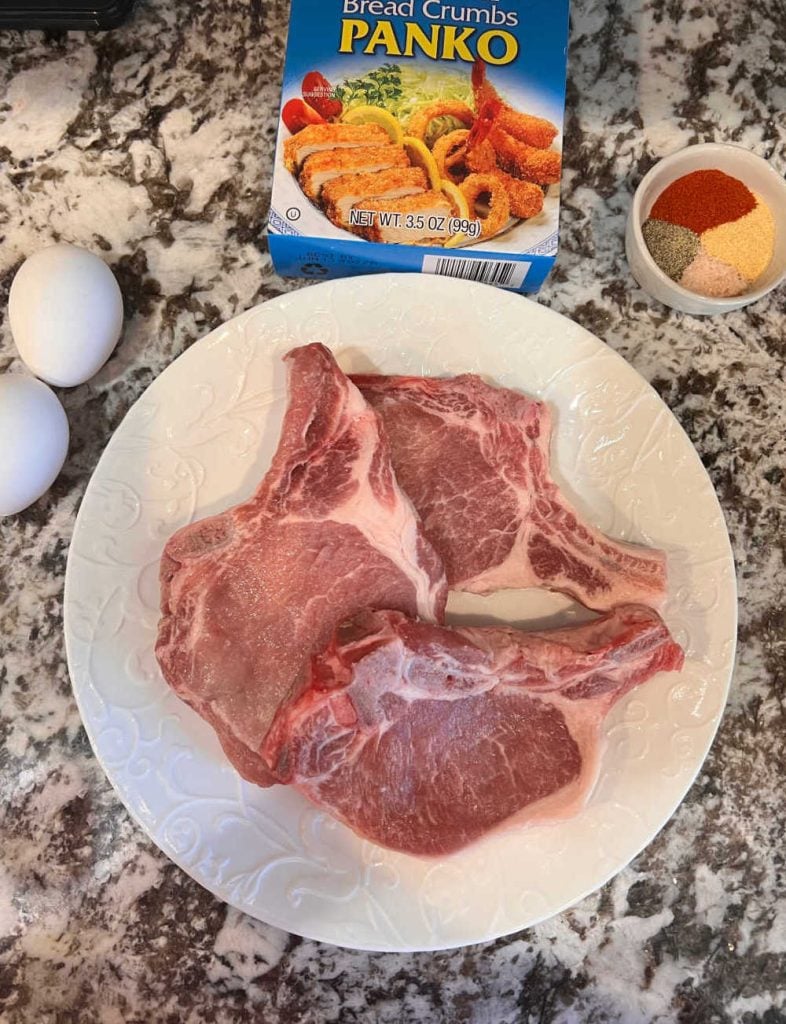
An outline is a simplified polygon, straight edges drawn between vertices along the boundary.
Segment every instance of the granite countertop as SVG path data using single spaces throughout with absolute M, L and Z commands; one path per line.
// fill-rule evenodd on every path
M 73 431 L 71 455 L 52 492 L 24 514 L 0 522 L 0 1017 L 9 1024 L 56 1022 L 390 1022 L 717 1022 L 774 1023 L 786 1020 L 786 887 L 782 840 L 786 735 L 786 605 L 783 592 L 786 526 L 786 293 L 783 289 L 748 309 L 712 321 L 683 316 L 649 301 L 629 278 L 623 254 L 624 221 L 634 187 L 655 159 L 689 142 L 719 140 L 746 145 L 786 171 L 786 15 L 780 0 L 696 2 L 575 0 L 573 7 L 561 249 L 558 265 L 538 299 L 588 327 L 651 380 L 695 442 L 724 505 L 738 566 L 740 595 L 739 653 L 730 702 L 715 745 L 698 779 L 674 819 L 628 869 L 577 907 L 537 927 L 486 945 L 434 955 L 363 954 L 299 939 L 229 910 L 167 860 L 131 821 L 93 757 L 72 697 L 62 643 L 63 574 L 75 513 L 101 450 L 131 404 L 177 353 L 228 317 L 301 282 L 284 282 L 271 270 L 264 234 L 288 8 L 277 0 L 141 0 L 130 23 L 109 35 L 0 33 L 0 373 L 16 363 L 4 308 L 12 276 L 26 254 L 60 237 L 101 252 L 120 279 L 128 308 L 124 341 L 94 381 L 62 394 Z

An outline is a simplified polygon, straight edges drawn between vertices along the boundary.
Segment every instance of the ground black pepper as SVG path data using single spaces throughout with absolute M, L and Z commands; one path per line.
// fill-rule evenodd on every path
M 678 281 L 686 269 L 697 255 L 700 247 L 700 237 L 689 229 L 664 221 L 650 218 L 642 226 L 642 232 L 648 249 L 659 268 L 673 280 Z

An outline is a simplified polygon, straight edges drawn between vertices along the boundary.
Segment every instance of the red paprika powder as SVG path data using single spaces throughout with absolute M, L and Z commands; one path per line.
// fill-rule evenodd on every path
M 687 228 L 699 234 L 711 228 L 737 220 L 753 210 L 756 205 L 756 199 L 749 189 L 739 180 L 718 170 L 709 169 L 692 172 L 676 180 L 663 191 L 650 211 L 650 217 Z

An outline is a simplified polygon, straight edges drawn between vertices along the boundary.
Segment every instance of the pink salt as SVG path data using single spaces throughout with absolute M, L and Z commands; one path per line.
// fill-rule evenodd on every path
M 731 297 L 743 293 L 750 284 L 736 269 L 725 262 L 709 256 L 702 247 L 696 256 L 684 271 L 679 281 L 683 287 L 695 293 L 711 297 Z

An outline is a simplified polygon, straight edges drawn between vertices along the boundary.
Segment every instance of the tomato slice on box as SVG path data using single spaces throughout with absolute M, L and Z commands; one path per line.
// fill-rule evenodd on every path
M 319 71 L 311 71 L 305 75 L 302 84 L 302 93 L 305 101 L 327 120 L 337 119 L 343 111 L 342 101 L 334 97 L 334 89 L 330 82 Z
M 283 107 L 281 116 L 284 123 L 291 133 L 295 134 L 309 125 L 326 123 L 324 118 L 313 108 L 303 100 L 295 98 L 288 101 Z

